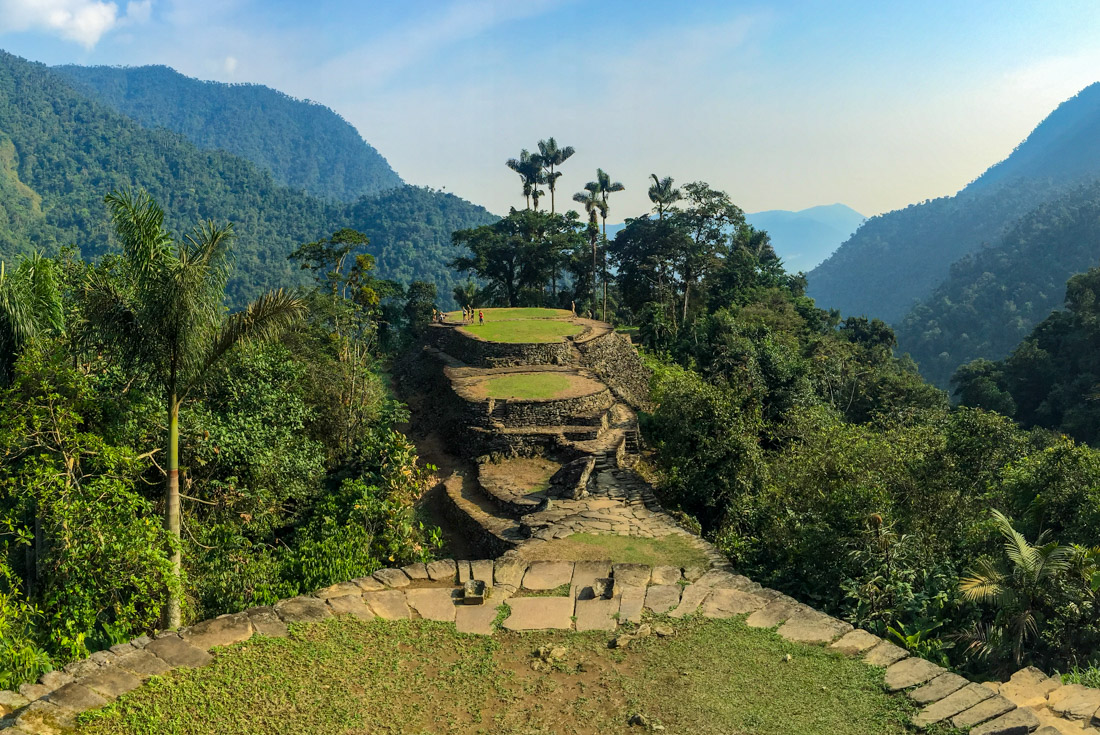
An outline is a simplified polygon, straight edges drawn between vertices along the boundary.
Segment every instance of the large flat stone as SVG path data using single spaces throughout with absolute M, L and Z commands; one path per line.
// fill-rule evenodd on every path
M 494 586 L 494 565 L 492 560 L 475 560 L 470 562 L 471 571 L 471 575 L 474 580 L 481 581 L 485 583 L 488 588 Z
M 972 707 L 995 695 L 989 688 L 972 683 L 936 702 L 930 704 L 918 713 L 913 719 L 913 723 L 922 729 L 952 717 Z
M 200 648 L 209 649 L 218 646 L 225 646 L 246 641 L 253 635 L 253 626 L 247 614 L 243 613 L 237 613 L 203 621 L 181 632 L 181 637 L 186 641 Z
M 612 631 L 617 628 L 617 621 L 614 616 L 619 612 L 620 604 L 620 598 L 605 599 L 601 598 L 593 599 L 580 599 L 576 601 L 575 612 L 577 631 L 586 631 L 597 630 Z
M 272 637 L 286 637 L 288 633 L 287 625 L 276 613 L 273 607 L 267 606 L 249 608 L 246 612 L 257 634 Z
M 374 578 L 381 582 L 389 588 L 400 588 L 407 587 L 410 583 L 410 578 L 400 569 L 389 568 L 376 571 L 373 575 Z
M 863 659 L 865 663 L 872 666 L 887 667 L 909 656 L 908 652 L 901 648 L 887 641 L 883 641 L 871 649 L 865 654 Z
M 94 691 L 108 700 L 113 700 L 124 694 L 141 686 L 143 679 L 115 665 L 103 666 L 96 672 L 80 680 L 80 684 Z
M 406 619 L 413 617 L 406 601 L 406 592 L 402 590 L 383 590 L 372 592 L 365 592 L 362 597 L 374 614 L 378 617 L 389 620 Z
M 456 618 L 456 608 L 455 604 L 456 590 L 447 586 L 446 588 L 409 589 L 405 594 L 408 605 L 414 609 L 423 619 L 444 622 L 454 622 Z
M 54 691 L 47 695 L 46 700 L 60 708 L 79 713 L 90 709 L 104 707 L 109 701 L 96 692 L 77 682 L 73 682 Z
M 597 578 L 609 578 L 611 569 L 611 560 L 602 561 L 579 561 L 575 564 L 571 583 L 571 593 L 574 598 L 587 595 L 590 599 L 592 595 L 590 589 Z
M 165 674 L 173 668 L 163 660 L 144 649 L 139 650 L 135 649 L 131 653 L 122 655 L 116 664 L 120 668 L 130 672 L 144 679 L 153 676 Z
M 285 623 L 310 623 L 322 621 L 332 615 L 324 600 L 312 597 L 300 596 L 293 598 L 282 600 L 275 604 L 274 610 Z
M 18 714 L 14 722 L 17 733 L 20 729 L 29 735 L 55 735 L 65 728 L 74 728 L 77 712 L 56 705 L 44 699 L 32 702 Z
M 1006 714 L 1016 709 L 1016 705 L 1001 695 L 995 695 L 952 717 L 951 721 L 953 726 L 960 729 L 970 728 Z
M 1034 731 L 1039 727 L 1040 721 L 1036 714 L 1029 708 L 1025 707 L 1013 710 L 1001 716 L 979 725 L 970 730 L 970 735 L 1015 735 Z
M 665 614 L 679 604 L 681 595 L 681 585 L 652 585 L 648 587 L 645 599 L 645 608 L 657 614 Z
M 359 619 L 365 620 L 374 619 L 374 614 L 363 598 L 363 592 L 359 591 L 358 593 L 328 598 L 327 603 L 331 609 L 333 615 L 350 615 Z
M 1048 698 L 1051 711 L 1066 719 L 1083 721 L 1087 726 L 1100 709 L 1100 690 L 1090 688 L 1079 685 L 1067 685 L 1052 691 Z
M 637 563 L 619 563 L 612 566 L 612 575 L 617 584 L 624 586 L 644 587 L 650 583 L 652 569 L 649 565 Z
M 852 630 L 852 625 L 817 611 L 804 610 L 791 617 L 778 628 L 778 634 L 787 640 L 804 643 L 817 644 L 828 644 Z
M 528 597 L 526 598 L 513 598 L 508 602 L 512 612 L 503 624 L 505 629 L 514 630 L 571 629 L 574 610 L 574 600 L 569 597 Z
M 670 617 L 681 618 L 696 612 L 710 593 L 712 588 L 695 583 L 685 586 L 682 592 L 680 601 L 676 608 L 669 612 Z
M 575 563 L 567 561 L 535 561 L 530 564 L 523 578 L 522 587 L 526 589 L 538 591 L 543 590 L 552 590 L 560 586 L 571 583 Z
M 30 702 L 27 699 L 15 691 L 7 690 L 0 690 L 0 709 L 5 709 L 10 712 L 25 706 Z
M 413 581 L 425 581 L 429 579 L 425 563 L 415 563 L 402 567 L 402 571 Z
M 1048 676 L 1040 670 L 1034 667 L 1026 667 L 1013 674 L 1009 681 L 1001 685 L 999 692 L 1020 707 L 1029 707 L 1046 706 L 1049 694 L 1062 686 L 1061 680 L 1057 678 Z
M 751 613 L 764 607 L 766 601 L 750 593 L 735 589 L 711 589 L 702 605 L 701 612 L 707 618 L 729 618 L 738 615 Z
M 797 602 L 785 597 L 780 597 L 770 601 L 764 607 L 748 616 L 746 623 L 749 627 L 760 628 L 767 628 L 776 627 L 798 612 L 802 608 Z
M 371 576 L 357 578 L 351 581 L 363 591 L 377 591 L 386 589 L 386 585 Z
M 445 559 L 432 562 L 426 565 L 426 570 L 431 581 L 442 582 L 450 584 L 454 584 L 457 574 L 457 566 L 455 560 L 451 559 Z
M 45 686 L 50 692 L 76 680 L 73 676 L 63 671 L 54 670 L 45 673 L 40 676 L 38 683 Z
M 499 558 L 494 561 L 494 580 L 496 585 L 510 585 L 518 589 L 527 570 L 528 562 L 518 558 L 505 558 Z
M 642 619 L 642 613 L 646 596 L 646 589 L 639 587 L 627 587 L 622 590 L 620 598 L 620 622 L 625 622 L 640 623 Z
M 923 705 L 940 700 L 969 684 L 970 680 L 953 673 L 944 673 L 908 693 L 908 697 L 918 705 Z
M 148 651 L 164 661 L 168 665 L 174 668 L 187 667 L 203 667 L 212 661 L 211 656 L 204 650 L 190 644 L 175 636 L 156 639 L 149 643 L 144 650 Z
M 681 568 L 672 566 L 663 565 L 654 567 L 651 576 L 651 583 L 656 584 L 666 585 L 669 584 L 678 584 L 682 577 Z
M 943 668 L 931 662 L 921 658 L 911 657 L 902 660 L 888 667 L 883 677 L 888 691 L 896 691 L 920 685 L 948 672 Z
M 457 632 L 484 635 L 491 635 L 493 631 L 492 624 L 498 613 L 498 607 L 485 603 L 484 605 L 462 605 L 456 606 L 455 624 Z
M 855 656 L 861 654 L 877 645 L 882 641 L 878 636 L 861 629 L 854 629 L 827 647 L 830 649 L 849 656 Z
M 333 597 L 340 597 L 352 594 L 361 594 L 362 588 L 354 581 L 348 581 L 332 585 L 328 587 L 321 589 L 314 593 L 314 596 L 326 600 Z

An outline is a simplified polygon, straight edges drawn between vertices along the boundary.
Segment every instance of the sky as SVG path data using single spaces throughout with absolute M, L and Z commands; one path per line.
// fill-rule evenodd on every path
M 558 197 L 567 199 L 602 167 L 626 188 L 611 199 L 611 221 L 636 216 L 650 208 L 646 193 L 651 172 L 684 183 L 701 179 L 726 192 L 745 210 L 794 209 L 841 202 L 869 216 L 955 192 L 1006 155 L 1058 104 L 1100 78 L 1100 2 L 1066 1 L 777 2 L 603 0 L 597 3 L 574 0 L 296 0 L 0 0 L 0 49 L 46 64 L 168 65 L 191 77 L 235 83 L 259 83 L 329 106 L 353 124 L 407 182 L 447 190 L 499 213 L 523 204 L 518 177 L 503 164 L 550 135 L 577 152 L 562 168 Z

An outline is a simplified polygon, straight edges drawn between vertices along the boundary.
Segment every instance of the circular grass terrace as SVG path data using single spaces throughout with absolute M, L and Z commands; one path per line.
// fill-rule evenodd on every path
M 572 318 L 573 314 L 569 310 L 529 307 L 511 307 L 507 308 L 487 308 L 479 310 L 485 314 L 486 321 L 519 320 L 544 319 L 563 319 Z M 463 320 L 461 310 L 446 313 L 446 318 L 452 322 L 459 323 Z M 475 310 L 475 318 L 478 311 Z
M 606 389 L 604 385 L 592 379 L 571 373 L 556 371 L 536 371 L 515 373 L 486 377 L 470 387 L 477 398 L 536 400 L 549 400 L 571 398 L 594 394 Z
M 503 343 L 555 343 L 578 334 L 584 330 L 583 326 L 566 320 L 554 319 L 521 319 L 492 321 L 487 317 L 485 324 L 469 324 L 459 327 L 459 331 L 468 336 L 485 341 Z

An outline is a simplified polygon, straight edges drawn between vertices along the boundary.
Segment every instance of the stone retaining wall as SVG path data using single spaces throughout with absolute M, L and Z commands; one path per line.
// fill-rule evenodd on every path
M 481 425 L 489 426 L 494 421 L 507 427 L 546 426 L 565 426 L 602 423 L 597 416 L 611 408 L 614 402 L 614 397 L 609 389 L 589 395 L 569 398 L 534 400 L 510 399 L 487 399 L 478 404 L 470 403 L 474 408 L 471 418 L 479 416 L 483 419 Z
M 427 334 L 429 342 L 439 349 L 470 366 L 487 368 L 517 365 L 564 365 L 576 362 L 571 341 L 548 343 L 504 343 L 481 340 L 461 333 L 458 328 L 445 325 L 432 325 Z
M 605 335 L 577 345 L 581 358 L 581 365 L 591 370 L 623 400 L 637 410 L 651 410 L 652 406 L 649 398 L 651 373 L 644 365 L 628 335 L 615 332 L 610 332 Z

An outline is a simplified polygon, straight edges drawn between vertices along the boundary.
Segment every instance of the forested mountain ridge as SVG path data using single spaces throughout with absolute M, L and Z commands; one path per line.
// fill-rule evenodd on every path
M 237 264 L 228 292 L 231 304 L 239 305 L 268 289 L 302 283 L 302 274 L 285 258 L 298 244 L 315 240 L 342 227 L 356 228 L 371 236 L 370 251 L 378 256 L 377 275 L 403 280 L 433 279 L 445 301 L 458 279 L 441 265 L 453 256 L 450 232 L 495 220 L 490 212 L 451 195 L 415 187 L 400 187 L 348 204 L 330 203 L 278 184 L 270 174 L 246 160 L 221 151 L 200 149 L 180 135 L 163 129 L 149 130 L 103 104 L 76 92 L 65 78 L 46 67 L 0 51 L 0 221 L 0 260 L 37 249 L 51 255 L 65 245 L 77 245 L 86 258 L 98 257 L 110 248 L 103 196 L 114 189 L 145 188 L 163 205 L 169 227 L 178 231 L 204 219 L 234 222 L 237 237 L 233 253 Z
M 1015 223 L 996 246 L 969 255 L 952 265 L 949 276 L 929 297 L 910 312 L 897 328 L 898 348 L 911 354 L 925 378 L 942 388 L 947 388 L 956 368 L 974 359 L 1001 359 L 1028 335 L 1033 327 L 1062 305 L 1067 279 L 1100 263 L 1100 182 L 1082 186 L 1053 201 L 1041 205 Z
M 745 214 L 746 221 L 757 229 L 768 231 L 772 245 L 789 272 L 809 271 L 830 255 L 855 232 L 866 218 L 852 208 L 839 204 L 817 206 L 797 211 L 771 210 Z
M 879 318 L 896 323 L 948 276 L 951 263 L 986 246 L 995 244 L 1019 217 L 1043 203 L 1056 199 L 1075 185 L 1100 176 L 1100 146 L 1093 131 L 1100 126 L 1100 86 L 1094 84 L 1056 108 L 1011 155 L 954 196 L 927 201 L 869 219 L 833 256 L 809 273 L 808 294 L 824 307 Z
M 102 102 L 148 128 L 164 128 L 183 135 L 200 148 L 222 150 L 241 157 L 270 172 L 277 182 L 321 198 L 349 201 L 404 184 L 380 153 L 362 139 L 356 129 L 331 109 L 319 104 L 299 100 L 259 84 L 227 84 L 189 78 L 166 66 L 120 67 L 55 66 L 53 70 L 70 80 L 75 89 Z

